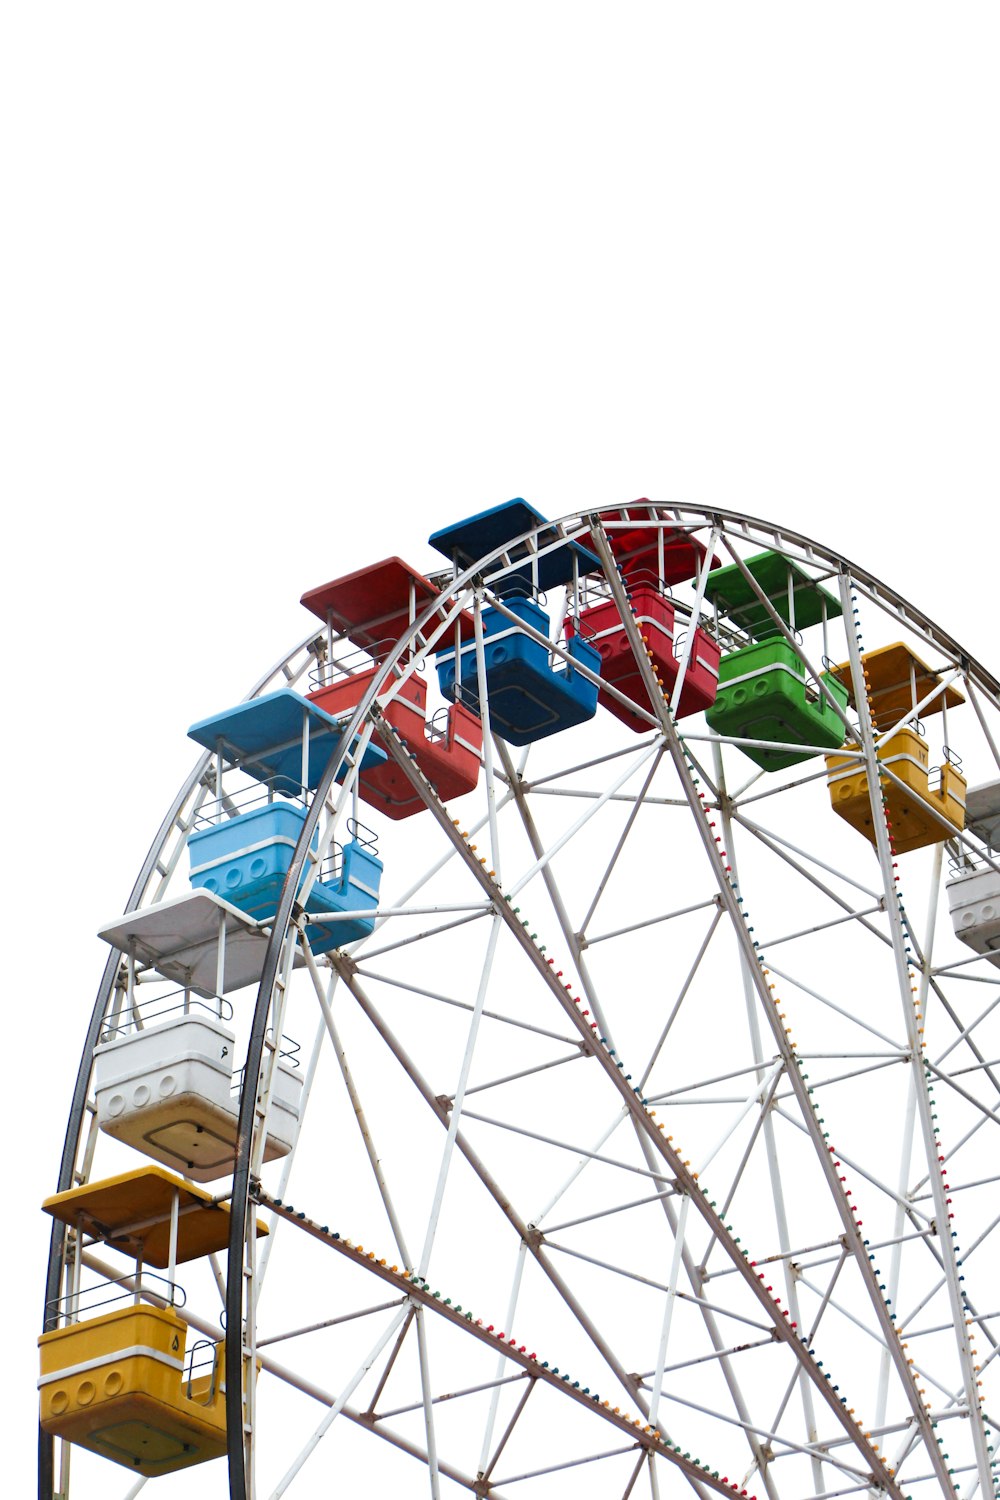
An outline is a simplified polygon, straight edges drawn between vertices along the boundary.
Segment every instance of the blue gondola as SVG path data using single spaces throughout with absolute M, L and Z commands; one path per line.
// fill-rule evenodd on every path
M 520 747 L 588 720 L 596 714 L 598 685 L 575 669 L 577 663 L 598 675 L 601 661 L 599 652 L 576 633 L 565 643 L 569 661 L 554 657 L 545 644 L 527 634 L 522 624 L 548 640 L 550 619 L 531 594 L 574 582 L 580 575 L 599 569 L 598 557 L 576 542 L 568 541 L 531 506 L 517 498 L 434 533 L 429 541 L 461 571 L 501 547 L 515 566 L 489 584 L 509 614 L 491 606 L 483 610 L 484 655 L 491 727 L 503 738 Z M 479 686 L 474 642 L 459 646 L 457 681 L 455 647 L 437 652 L 436 662 L 440 687 L 445 698 L 458 700 L 479 713 Z M 538 526 L 529 544 L 518 540 Z
M 268 801 L 194 830 L 188 841 L 192 885 L 216 894 L 260 922 L 273 918 L 307 811 L 302 802 L 288 800 L 316 787 L 342 740 L 342 728 L 332 717 L 290 689 L 283 689 L 198 722 L 189 731 L 189 736 L 268 789 Z M 356 912 L 356 917 L 309 927 L 310 944 L 318 953 L 353 941 L 373 931 L 374 917 L 365 914 L 376 908 L 383 865 L 375 853 L 373 837 L 366 839 L 358 826 L 348 821 L 351 838 L 337 853 L 329 878 L 322 870 L 306 898 L 306 911 L 317 914 Z M 370 745 L 362 753 L 361 766 L 366 769 L 385 763 L 385 751 Z

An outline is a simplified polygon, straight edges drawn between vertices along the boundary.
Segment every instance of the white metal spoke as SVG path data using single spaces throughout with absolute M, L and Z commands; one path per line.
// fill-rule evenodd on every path
M 529 1381 L 519 1400 L 518 1404 L 495 1448 L 481 1470 L 484 1480 L 488 1481 L 507 1444 L 522 1413 L 535 1387 L 533 1382 Z
M 325 1028 L 325 1017 L 318 1022 L 313 1044 L 311 1048 L 303 1085 L 301 1108 L 307 1106 L 315 1075 Z M 270 1223 L 270 1233 L 258 1259 L 258 1294 L 264 1282 L 277 1228 L 277 1219 Z M 277 1196 L 284 1198 L 294 1164 L 298 1141 L 284 1159 L 278 1185 Z M 217 1278 L 224 1301 L 224 1290 L 219 1272 Z M 331 979 L 331 992 L 336 979 L 335 974 Z
M 307 959 L 316 997 L 351 1102 L 368 1159 L 389 1221 L 399 1254 L 407 1265 L 411 1263 L 401 1222 L 396 1212 L 382 1166 L 348 1062 L 345 1050 L 337 1029 L 330 1003 L 310 954 Z
M 520 1371 L 515 1374 L 506 1374 L 502 1378 L 483 1382 L 459 1390 L 446 1392 L 435 1396 L 432 1404 L 438 1406 L 487 1391 L 514 1385 L 523 1385 L 529 1377 Z M 423 1404 L 422 1399 L 402 1406 L 371 1413 L 376 1421 L 383 1421 L 418 1410 L 422 1410 Z
M 484 1004 L 492 973 L 493 961 L 500 932 L 500 920 L 495 918 L 491 927 L 476 1003 L 470 1022 L 468 1037 L 457 1086 L 451 1098 L 448 1129 L 423 1246 L 419 1260 L 420 1275 L 426 1274 L 437 1229 L 441 1207 L 462 1113 L 466 1087 L 474 1053 Z
M 488 1473 L 489 1458 L 499 1403 L 500 1389 L 497 1383 L 492 1394 L 482 1445 L 479 1467 L 479 1472 L 484 1474 Z M 505 1320 L 505 1329 L 513 1326 L 519 1293 L 526 1260 L 527 1244 L 522 1240 L 518 1248 L 515 1270 Z M 496 1379 L 499 1380 L 506 1361 L 499 1356 Z
M 577 1180 L 591 1161 L 609 1161 L 610 1159 L 601 1155 L 601 1149 L 625 1120 L 627 1115 L 622 1111 L 615 1116 L 589 1149 L 578 1148 L 578 1161 L 570 1175 L 556 1190 L 543 1207 L 530 1221 L 533 1226 L 541 1226 L 552 1211 L 569 1189 Z
M 561 1474 L 588 1464 L 601 1462 L 633 1451 L 634 1444 L 623 1447 L 618 1447 L 600 1452 L 512 1475 L 505 1475 L 499 1482 L 508 1488 L 517 1483 L 539 1478 L 552 1474 Z M 636 1475 L 640 1472 L 645 1459 L 643 1455 L 637 1462 Z M 632 1488 L 631 1483 L 624 1493 L 629 1494 Z
M 375 980 L 382 984 L 400 989 L 470 1013 L 475 1009 L 474 1004 L 410 983 L 398 977 L 374 971 L 359 963 L 356 970 L 360 977 Z M 511 1027 L 524 1030 L 567 1045 L 575 1040 L 564 1031 L 559 1032 L 483 1007 L 483 1016 Z
M 503 1130 L 560 1150 L 614 1167 L 619 1170 L 662 1182 L 669 1180 L 664 1172 L 631 1164 L 621 1159 L 609 1157 L 597 1151 L 589 1151 L 576 1144 L 565 1142 L 554 1136 L 548 1135 L 489 1116 L 466 1110 L 465 1118 Z
M 599 943 L 640 931 L 642 929 L 668 922 L 697 911 L 713 908 L 717 910 L 717 902 L 712 898 L 632 923 L 605 933 L 594 935 L 587 934 L 586 942 L 588 948 L 592 948 Z
M 652 1423 L 656 1423 L 668 1348 L 670 1330 L 680 1268 L 689 1204 L 689 1200 L 686 1196 L 682 1201 L 678 1214 L 678 1222 L 669 1282 L 667 1287 L 657 1360 L 649 1406 L 649 1418 Z
M 415 1321 L 418 1344 L 421 1387 L 423 1392 L 423 1406 L 428 1462 L 428 1476 L 432 1500 L 440 1500 L 440 1471 L 438 1461 L 426 1331 L 423 1315 L 423 1309 L 418 1307 L 415 1314 Z
M 256 1347 L 260 1349 L 275 1344 L 295 1339 L 307 1334 L 346 1323 L 397 1307 L 403 1299 L 396 1298 L 389 1301 L 380 1302 L 353 1312 L 346 1313 L 287 1330 L 266 1338 L 258 1338 Z
M 565 1229 L 591 1223 L 598 1219 L 625 1212 L 633 1208 L 657 1202 L 666 1197 L 672 1195 L 672 1190 L 665 1190 L 645 1197 L 589 1213 L 578 1218 L 558 1224 L 545 1226 L 548 1235 L 560 1232 Z M 534 1222 L 537 1226 L 542 1223 L 544 1216 L 540 1214 Z
M 587 933 L 592 919 L 601 897 L 607 887 L 608 881 L 620 859 L 628 841 L 629 835 L 641 809 L 657 771 L 662 754 L 659 749 L 649 768 L 646 777 L 629 813 L 623 829 L 601 876 L 597 881 L 592 899 L 579 925 L 579 932 Z M 596 940 L 588 937 L 588 942 L 592 944 Z
M 676 1000 L 666 1019 L 641 1076 L 643 1087 L 647 1082 L 692 984 L 696 973 L 707 951 L 722 918 L 721 910 L 717 909 L 713 912 L 712 920 L 685 979 L 682 984 Z
M 560 850 L 577 837 L 590 821 L 604 806 L 636 773 L 646 763 L 661 753 L 658 744 L 649 747 L 622 771 L 608 789 L 600 794 L 581 816 L 543 853 L 523 872 L 510 889 L 511 898 L 517 896 L 538 873 L 545 871 L 550 862 Z
M 404 1320 L 407 1309 L 402 1307 L 380 1336 L 360 1366 L 330 1408 L 306 1445 L 296 1458 L 272 1492 L 271 1500 L 278 1500 L 287 1490 L 345 1405 L 356 1388 Z

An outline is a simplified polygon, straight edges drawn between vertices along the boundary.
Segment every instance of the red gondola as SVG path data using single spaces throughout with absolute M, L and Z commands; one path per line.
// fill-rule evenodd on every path
M 601 654 L 601 677 L 652 714 L 650 699 L 615 602 L 610 599 L 581 611 L 581 625 L 589 641 Z M 661 679 L 665 695 L 669 700 L 675 685 L 684 648 L 682 639 L 678 647 L 674 605 L 650 582 L 629 589 L 630 600 L 655 669 Z M 675 717 L 682 717 L 703 711 L 714 702 L 718 685 L 720 647 L 701 628 L 695 628 L 694 639 Z M 649 729 L 652 724 L 602 687 L 598 702 L 638 733 Z
M 703 544 L 682 529 L 667 526 L 651 528 L 647 512 L 635 507 L 625 509 L 622 519 L 637 523 L 627 528 L 608 527 L 609 544 L 620 569 L 637 620 L 668 700 L 674 689 L 684 648 L 684 632 L 692 627 L 683 621 L 678 629 L 674 605 L 662 590 L 696 576 L 709 554 Z M 608 598 L 581 611 L 581 630 L 601 654 L 601 677 L 652 714 L 650 700 L 615 601 Z M 720 648 L 702 629 L 696 627 L 676 715 L 682 717 L 706 710 L 714 702 L 718 684 Z M 652 728 L 650 721 L 627 707 L 603 687 L 598 702 L 638 733 Z M 710 567 L 718 566 L 718 558 L 712 557 Z
M 447 602 L 431 582 L 398 557 L 392 557 L 306 592 L 301 602 L 327 623 L 331 636 L 344 636 L 367 653 L 374 663 L 348 675 L 332 676 L 307 696 L 335 718 L 350 714 L 357 706 L 389 650 L 434 599 L 442 600 L 436 623 L 446 616 Z M 413 668 L 406 673 L 407 665 L 422 648 L 427 636 L 415 636 L 410 654 L 396 665 L 406 676 L 387 679 L 384 691 L 397 690 L 384 707 L 384 720 L 396 731 L 442 800 L 449 801 L 474 789 L 478 780 L 482 742 L 482 725 L 479 717 L 458 702 L 442 708 L 428 721 L 426 679 Z M 419 813 L 425 805 L 399 767 L 392 761 L 361 773 L 359 785 L 360 798 L 395 820 Z M 462 611 L 441 640 L 471 639 L 474 627 L 471 616 Z

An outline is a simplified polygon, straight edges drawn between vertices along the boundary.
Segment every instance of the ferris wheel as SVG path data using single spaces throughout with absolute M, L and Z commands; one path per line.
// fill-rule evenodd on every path
M 1000 977 L 1000 684 L 950 637 L 891 589 L 819 543 L 742 515 L 642 501 L 551 521 L 517 500 L 435 531 L 442 566 L 425 574 L 394 556 L 305 591 L 310 633 L 237 703 L 189 728 L 200 755 L 158 830 L 126 911 L 100 929 L 110 951 L 83 1050 L 56 1191 L 41 1353 L 40 1500 L 156 1494 L 268 1500 L 363 1484 L 365 1492 L 491 1497 L 766 1496 L 770 1498 L 997 1494 Z

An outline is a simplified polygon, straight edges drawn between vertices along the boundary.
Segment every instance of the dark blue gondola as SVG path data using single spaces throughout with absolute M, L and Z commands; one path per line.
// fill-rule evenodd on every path
M 501 578 L 489 580 L 490 566 L 485 571 L 491 589 L 502 602 L 502 608 L 487 607 L 482 613 L 485 670 L 491 727 L 508 742 L 520 747 L 593 718 L 597 708 L 598 684 L 577 671 L 577 663 L 598 675 L 601 661 L 599 652 L 576 633 L 566 642 L 567 660 L 554 656 L 547 645 L 551 620 L 533 596 L 542 591 L 570 583 L 601 566 L 596 556 L 578 543 L 566 540 L 540 513 L 521 499 L 515 499 L 437 531 L 429 543 L 451 560 L 458 573 L 501 547 L 510 566 Z M 437 652 L 436 663 L 442 695 L 480 712 L 478 675 L 474 643 L 457 644 L 458 667 L 455 648 Z M 529 541 L 520 540 L 526 532 L 534 532 Z M 506 566 L 502 556 L 495 566 Z

